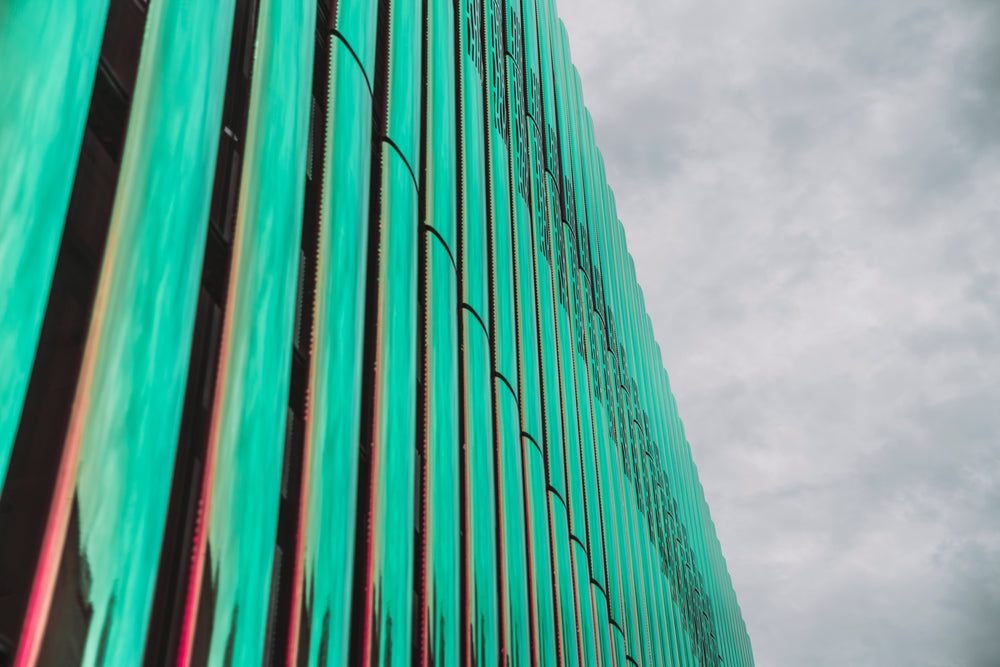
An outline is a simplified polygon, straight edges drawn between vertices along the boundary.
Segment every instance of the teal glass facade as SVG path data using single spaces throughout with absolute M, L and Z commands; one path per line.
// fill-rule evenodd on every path
M 555 0 L 71 0 L 10 0 L 0 11 L 0 501 L 0 665 L 603 665 L 750 666 L 751 647 L 630 257 Z

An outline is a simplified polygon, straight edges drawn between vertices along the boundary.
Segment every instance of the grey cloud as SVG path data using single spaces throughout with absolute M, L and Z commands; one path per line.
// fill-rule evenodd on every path
M 637 270 L 760 666 L 1000 666 L 1000 376 L 1000 7 L 990 0 L 801 1 L 643 0 L 560 0 L 560 4 Z

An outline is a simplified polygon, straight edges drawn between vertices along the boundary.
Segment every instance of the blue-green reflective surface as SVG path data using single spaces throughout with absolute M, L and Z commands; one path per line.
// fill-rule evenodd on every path
M 0 62 L 4 71 L 0 78 L 0 370 L 0 486 L 1 490 L 35 353 L 80 148 L 109 0 L 5 0 L 0 6 Z

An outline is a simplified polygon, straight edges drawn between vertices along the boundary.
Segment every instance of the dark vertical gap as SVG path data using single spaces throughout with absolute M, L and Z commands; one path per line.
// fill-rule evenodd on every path
M 425 664 L 425 657 L 433 653 L 437 648 L 426 644 L 434 641 L 434 618 L 427 618 L 429 603 L 426 587 L 427 570 L 429 494 L 428 481 L 431 459 L 428 438 L 429 407 L 427 398 L 431 372 L 428 354 L 429 278 L 428 237 L 423 228 L 426 217 L 427 171 L 427 141 L 429 82 L 430 73 L 428 47 L 430 28 L 429 0 L 424 0 L 422 4 L 421 27 L 421 70 L 419 154 L 418 193 L 418 223 L 421 227 L 418 238 L 417 335 L 416 346 L 420 371 L 417 376 L 416 411 L 419 429 L 416 434 L 417 461 L 416 474 L 416 489 L 417 495 L 414 543 L 414 582 L 412 623 L 413 651 L 410 664 L 417 665 Z
M 13 654 L 24 619 L 62 452 L 82 358 L 111 216 L 146 16 L 144 10 L 127 0 L 110 1 L 80 152 L 42 325 L 0 503 L 0 656 Z M 79 654 L 90 623 L 89 565 L 80 557 L 78 515 L 74 508 L 57 578 L 42 652 L 71 660 Z
M 282 488 L 275 548 L 285 555 L 279 564 L 276 560 L 272 576 L 272 619 L 267 629 L 269 653 L 264 656 L 265 665 L 279 665 L 288 651 L 289 629 L 294 591 L 299 582 L 294 582 L 294 561 L 299 538 L 297 534 L 302 494 L 305 418 L 312 350 L 320 212 L 325 160 L 325 142 L 328 110 L 329 32 L 330 20 L 325 0 L 318 0 L 317 5 L 311 103 L 312 114 L 307 160 L 312 160 L 304 186 L 305 192 L 301 241 L 300 294 L 296 307 L 297 336 L 293 344 L 291 379 L 282 479 Z M 303 629 L 311 623 L 311 600 L 307 612 L 301 620 Z
M 392 0 L 380 0 L 377 15 L 376 57 L 373 84 L 372 151 L 369 199 L 369 219 L 363 337 L 361 410 L 359 436 L 358 478 L 349 652 L 349 664 L 360 664 L 365 661 L 365 651 L 379 650 L 377 646 L 365 646 L 365 623 L 372 623 L 372 640 L 377 644 L 382 611 L 379 604 L 373 606 L 371 619 L 365 618 L 370 587 L 380 583 L 368 581 L 368 561 L 370 557 L 371 523 L 370 510 L 373 442 L 377 365 L 377 325 L 379 280 L 381 179 L 383 167 L 382 139 L 385 133 L 389 47 L 389 5 Z
M 183 618 L 188 578 L 191 572 L 194 531 L 198 522 L 207 520 L 200 505 L 208 430 L 220 353 L 235 222 L 237 214 L 243 149 L 249 102 L 252 56 L 258 0 L 236 0 L 216 165 L 203 258 L 199 292 L 178 441 L 143 662 L 147 666 L 168 664 L 175 660 Z M 215 592 L 210 568 L 204 568 L 196 627 L 196 647 L 207 641 L 214 615 Z M 207 550 L 204 558 L 210 562 Z

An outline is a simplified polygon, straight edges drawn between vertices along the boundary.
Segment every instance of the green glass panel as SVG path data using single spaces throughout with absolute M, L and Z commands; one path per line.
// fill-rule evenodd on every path
M 374 369 L 373 394 L 365 399 L 371 400 L 371 474 L 369 490 L 367 564 L 365 594 L 363 650 L 370 664 L 387 665 L 408 664 L 411 658 L 413 583 L 413 541 L 415 502 L 416 320 L 417 266 L 419 220 L 415 174 L 419 173 L 419 133 L 421 126 L 421 7 L 415 3 L 391 2 L 385 7 L 385 79 L 375 97 L 386 105 L 376 113 L 383 119 L 385 140 L 380 147 L 380 170 L 376 282 L 368 304 L 376 311 L 367 315 L 374 324 L 374 340 L 367 341 L 373 350 Z
M 671 659 L 679 662 L 678 647 L 680 642 L 675 622 L 675 611 L 670 595 L 669 581 L 666 563 L 665 507 L 663 489 L 659 480 L 662 472 L 659 466 L 658 455 L 655 451 L 652 458 L 653 492 L 652 515 L 653 513 L 655 539 L 653 543 L 654 556 L 658 573 L 661 626 Z
M 638 568 L 633 538 L 633 523 L 631 519 L 632 511 L 628 504 L 631 500 L 628 491 L 627 479 L 619 478 L 616 497 L 620 499 L 621 512 L 619 526 L 620 552 L 622 556 L 621 565 L 623 569 L 622 577 L 626 625 L 625 625 L 628 655 L 637 661 L 641 661 L 647 641 L 643 624 L 644 618 L 641 601 L 642 599 L 641 582 L 638 576 Z
M 425 334 L 422 365 L 422 378 L 426 393 L 423 418 L 423 495 L 426 505 L 421 526 L 425 562 L 420 585 L 424 593 L 425 607 L 421 612 L 423 620 L 421 644 L 425 648 L 421 658 L 425 664 L 449 667 L 459 664 L 459 503 L 458 371 L 458 341 L 457 278 L 450 254 L 435 234 L 427 232 L 424 236 L 425 257 L 424 318 Z
M 611 648 L 613 652 L 613 659 L 610 664 L 616 667 L 625 667 L 629 664 L 627 660 L 627 649 L 623 631 L 617 626 L 613 626 L 611 636 Z
M 417 252 L 417 191 L 409 168 L 392 146 L 381 143 L 380 209 L 378 213 L 379 243 L 374 341 L 375 374 L 371 452 L 371 473 L 370 506 L 368 510 L 369 533 L 364 648 L 369 664 L 387 665 L 406 664 L 410 661 L 411 612 L 413 583 L 412 539 L 414 529 L 415 501 L 416 319 Z
M 664 610 L 667 623 L 671 647 L 671 653 L 676 661 L 680 662 L 686 659 L 683 651 L 681 637 L 684 635 L 679 622 L 679 612 L 674 592 L 671 590 L 670 577 L 670 573 L 665 573 L 663 586 L 665 590 L 664 597 L 665 608 Z
M 581 86 L 578 80 L 577 90 L 582 142 L 581 158 L 584 181 L 584 190 L 588 224 L 584 231 L 583 246 L 584 256 L 584 268 L 587 273 L 591 287 L 591 300 L 586 307 L 593 315 L 595 323 L 604 319 L 604 290 L 602 264 L 600 259 L 601 245 L 600 229 L 604 213 L 604 189 L 591 118 L 583 103 Z
M 456 199 L 458 173 L 456 165 L 457 137 L 456 118 L 456 77 L 455 8 L 452 0 L 428 0 L 426 24 L 427 76 L 424 113 L 426 127 L 424 177 L 424 224 L 433 228 L 453 256 L 457 250 L 457 222 Z
M 552 36 L 551 25 L 555 17 L 554 0 L 536 0 L 536 13 L 538 24 L 538 36 L 542 107 L 544 126 L 545 167 L 557 181 L 561 181 L 561 167 L 558 156 L 558 144 L 556 98 L 552 54 Z
M 545 192 L 539 189 L 539 169 L 533 164 L 528 127 L 534 123 L 525 115 L 525 83 L 521 69 L 524 59 L 522 30 L 518 5 L 514 3 L 508 5 L 507 32 L 507 86 L 511 133 L 510 168 L 514 224 L 515 302 L 518 321 L 518 362 L 522 431 L 531 437 L 524 439 L 526 462 L 526 495 L 529 520 L 529 553 L 534 585 L 529 593 L 533 603 L 534 664 L 555 665 L 557 640 L 549 543 L 545 483 L 545 463 L 542 454 L 543 430 L 536 279 L 536 220 L 543 222 L 545 207 L 537 204 Z
M 209 663 L 222 663 L 224 656 L 238 664 L 257 664 L 262 660 L 277 519 L 293 339 L 310 100 L 315 4 L 311 1 L 260 0 L 256 46 L 234 246 L 215 399 L 213 403 L 203 495 L 209 518 L 200 531 L 207 531 L 207 550 L 195 555 L 206 560 L 196 571 L 189 594 L 198 595 L 204 576 L 212 598 L 200 601 L 210 618 Z M 204 533 L 195 539 L 200 551 Z
M 634 658 L 641 656 L 639 623 L 640 616 L 633 561 L 634 557 L 630 535 L 631 513 L 626 492 L 627 479 L 624 474 L 625 468 L 621 447 L 615 442 L 613 448 L 609 449 L 609 457 L 614 468 L 623 473 L 614 475 L 612 485 L 615 507 L 619 508 L 616 518 L 618 549 L 618 562 L 622 589 L 624 614 L 624 630 L 626 634 L 628 655 Z M 610 400 L 617 400 L 617 390 Z M 618 388 L 612 385 L 612 391 Z
M 543 122 L 541 104 L 541 83 L 539 70 L 538 20 L 535 0 L 521 0 L 520 7 L 523 30 L 523 49 L 525 96 L 525 113 L 540 131 Z
M 558 286 L 558 276 L 553 260 L 553 229 L 560 224 L 556 216 L 556 196 L 551 179 L 546 177 L 546 215 L 544 221 L 542 255 L 536 263 L 539 331 L 539 352 L 541 360 L 541 370 L 546 464 L 548 484 L 564 498 L 566 494 L 566 467 L 563 446 L 562 401 L 562 389 L 559 376 L 559 358 L 555 314 Z M 548 257 L 544 256 L 548 248 Z
M 532 216 L 526 207 L 518 207 L 518 213 L 515 217 L 518 225 L 518 233 L 516 241 L 518 245 L 515 274 L 518 318 L 517 342 L 518 350 L 519 385 L 521 398 L 521 429 L 541 444 L 543 436 L 542 415 L 542 393 L 540 371 L 539 335 L 536 284 L 535 252 L 532 240 Z
M 599 510 L 606 552 L 607 592 L 609 600 L 610 620 L 622 625 L 624 613 L 623 607 L 621 575 L 620 571 L 622 559 L 619 551 L 617 523 L 620 519 L 620 507 L 616 492 L 616 479 L 621 470 L 613 467 L 611 455 L 615 446 L 610 437 L 607 416 L 606 404 L 610 400 L 605 382 L 605 369 L 604 364 L 606 348 L 599 322 L 591 310 L 594 325 L 590 330 L 594 337 L 590 342 L 590 348 L 594 356 L 595 364 L 593 368 L 600 391 L 599 399 L 594 405 L 594 428 L 595 442 L 594 455 L 601 500 Z
M 462 14 L 459 20 L 457 61 L 459 86 L 458 97 L 459 184 L 459 222 L 460 254 L 459 258 L 461 299 L 476 313 L 487 320 L 489 314 L 487 241 L 486 228 L 486 153 L 484 133 L 485 116 L 484 107 L 484 54 L 480 28 L 483 12 L 482 0 L 461 0 Z
M 491 375 L 489 359 L 489 342 L 481 319 L 465 307 L 462 311 L 462 358 L 461 395 L 463 415 L 462 449 L 464 453 L 464 475 L 466 522 L 464 526 L 464 559 L 467 564 L 465 612 L 467 620 L 463 642 L 466 653 L 463 664 L 485 664 L 499 653 L 498 633 L 500 629 L 497 594 L 497 560 L 494 460 L 491 409 Z
M 483 33 L 485 38 L 487 90 L 486 116 L 488 120 L 486 134 L 486 176 L 488 187 L 488 215 L 491 276 L 490 281 L 490 326 L 493 348 L 494 370 L 516 387 L 517 381 L 516 328 L 514 301 L 511 195 L 509 170 L 510 119 L 508 113 L 506 60 L 503 27 L 505 14 L 503 0 L 486 0 Z
M 528 604 L 528 590 L 531 583 L 528 576 L 523 458 L 517 401 L 508 385 L 499 378 L 493 380 L 497 440 L 498 504 L 499 511 L 498 539 L 503 560 L 503 590 L 501 591 L 504 617 L 503 664 L 526 665 L 531 662 L 530 639 L 530 624 Z
M 646 596 L 651 639 L 656 655 L 667 655 L 669 648 L 661 622 L 661 611 L 663 605 L 660 587 L 661 580 L 655 544 L 651 538 L 651 519 L 653 510 L 650 505 L 649 480 L 649 457 L 644 453 L 646 436 L 644 430 L 640 424 L 641 414 L 637 414 L 635 424 L 636 442 L 638 450 L 636 476 L 638 488 L 640 512 L 638 526 L 640 547 L 645 570 L 646 586 Z M 638 406 L 639 397 L 637 385 L 633 382 L 633 403 Z
M 653 617 L 656 625 L 659 656 L 669 656 L 671 649 L 664 616 L 666 608 L 663 589 L 664 580 L 661 569 L 656 536 L 656 507 L 653 501 L 650 466 L 651 461 L 649 456 L 642 456 L 645 460 L 646 500 L 646 511 L 645 539 L 648 557 L 649 578 L 651 589 L 652 607 Z
M 618 494 L 623 506 L 622 537 L 623 548 L 628 556 L 628 570 L 624 578 L 626 593 L 626 607 L 629 611 L 626 628 L 629 654 L 640 663 L 648 657 L 649 637 L 641 563 L 636 542 L 634 492 L 634 466 L 631 448 L 631 421 L 626 415 L 627 394 L 624 385 L 623 373 L 625 361 L 621 354 L 623 350 L 618 339 L 611 341 L 614 351 L 614 361 L 616 368 L 613 379 L 619 444 L 615 451 L 624 475 L 619 479 Z M 622 280 L 622 269 L 617 236 L 612 236 L 607 246 L 609 253 L 607 273 L 612 313 L 621 313 L 620 299 Z
M 372 100 L 364 75 L 347 46 L 335 37 L 330 42 L 328 114 L 326 124 L 318 238 L 316 288 L 306 417 L 303 471 L 303 506 L 296 569 L 296 597 L 293 603 L 293 638 L 289 657 L 323 667 L 320 654 L 325 652 L 327 664 L 343 664 L 347 658 L 355 532 L 363 324 L 371 169 L 371 124 Z
M 167 0 L 150 5 L 106 248 L 53 503 L 22 641 L 22 651 L 37 645 L 40 601 L 50 596 L 73 501 L 79 508 L 80 559 L 90 573 L 89 600 L 96 622 L 86 632 L 83 663 L 91 666 L 100 657 L 109 664 L 136 664 L 141 658 L 156 574 L 186 380 L 190 347 L 185 343 L 192 335 L 225 85 L 233 12 L 233 0 L 204 4 Z
M 463 467 L 466 517 L 464 542 L 465 582 L 466 598 L 463 602 L 466 626 L 462 636 L 465 663 L 483 664 L 499 653 L 499 614 L 496 565 L 495 490 L 492 421 L 490 349 L 489 329 L 487 203 L 485 125 L 485 54 L 482 31 L 484 9 L 482 0 L 462 0 L 457 33 L 459 177 L 459 263 L 462 310 L 462 361 L 461 390 Z
M 632 478 L 628 491 L 632 510 L 632 522 L 631 526 L 637 593 L 640 616 L 640 627 L 643 634 L 644 644 L 643 649 L 648 656 L 660 655 L 659 636 L 657 625 L 653 586 L 645 523 L 645 511 L 642 504 L 641 493 L 641 480 L 642 476 L 640 456 L 636 456 L 633 451 Z M 633 450 L 638 432 L 635 428 L 635 424 L 627 415 L 629 437 L 633 444 Z M 626 402 L 631 400 L 626 393 Z
M 574 146 L 574 139 L 571 134 L 570 119 L 570 93 L 566 71 L 568 64 L 565 60 L 568 55 L 564 47 L 564 27 L 557 17 L 549 22 L 550 43 L 554 89 L 554 97 L 553 106 L 555 118 L 557 144 L 559 149 L 558 173 L 553 173 L 559 180 L 562 205 L 562 219 L 574 233 L 576 224 L 575 183 L 573 172 Z M 566 257 L 567 264 L 572 264 L 572 258 Z
M 576 354 L 575 361 L 577 385 L 577 394 L 580 398 L 578 408 L 580 416 L 581 436 L 579 443 L 579 455 L 582 465 L 586 503 L 587 543 L 593 580 L 606 590 L 607 584 L 605 557 L 604 534 L 601 518 L 601 509 L 603 505 L 602 490 L 598 482 L 594 426 L 592 383 L 590 378 L 589 351 L 592 343 L 587 340 L 588 308 L 589 299 L 587 287 L 582 271 L 577 271 L 576 311 L 577 317 L 574 334 L 579 342 L 577 349 L 583 349 L 584 354 Z
M 0 331 L 0 440 L 0 490 L 3 484 L 36 349 L 80 149 L 109 0 L 9 0 L 0 5 L 0 62 L 4 63 L 0 84 Z
M 535 238 L 536 253 L 535 260 L 539 350 L 546 465 L 549 486 L 565 498 L 567 490 L 561 407 L 563 403 L 555 314 L 559 297 L 558 273 L 554 262 L 553 243 L 554 229 L 560 224 L 558 186 L 546 170 L 553 162 L 549 153 L 555 144 L 552 83 L 548 44 L 547 19 L 550 7 L 544 0 L 536 7 L 530 0 L 523 5 L 531 28 L 527 35 L 526 62 L 527 72 L 538 70 L 541 74 L 532 77 L 531 108 L 536 116 L 528 131 L 532 152 L 532 186 L 534 194 Z M 538 104 L 543 98 L 545 103 L 544 111 Z M 545 127 L 544 135 L 538 130 Z
M 621 471 L 614 466 L 612 457 L 615 445 L 611 440 L 603 407 L 597 406 L 595 414 L 596 453 L 601 492 L 601 510 L 607 556 L 606 560 L 607 576 L 607 589 L 611 619 L 622 626 L 625 616 L 621 571 L 625 560 L 621 551 L 619 527 L 621 506 L 617 493 L 618 477 Z
M 375 64 L 378 32 L 377 25 L 378 0 L 353 0 L 349 2 L 335 2 L 331 19 L 332 37 L 342 40 L 358 63 L 367 82 L 367 87 L 372 90 L 374 85 Z
M 420 530 L 424 545 L 423 592 L 421 655 L 422 664 L 446 667 L 459 665 L 460 592 L 459 579 L 460 548 L 458 374 L 458 293 L 455 261 L 457 226 L 456 197 L 457 193 L 455 75 L 454 4 L 448 0 L 433 0 L 427 3 L 425 44 L 427 74 L 424 110 L 426 122 L 423 200 L 424 224 L 435 232 L 425 234 L 424 351 L 422 375 L 426 394 L 424 411 L 423 496 L 426 505 Z
M 501 598 L 504 609 L 504 632 L 501 658 L 508 664 L 525 664 L 530 662 L 530 634 L 527 590 L 529 585 L 525 555 L 524 487 L 517 391 L 519 386 L 517 349 L 518 325 L 515 308 L 514 287 L 515 271 L 511 204 L 516 181 L 512 183 L 511 162 L 514 158 L 511 144 L 517 133 L 511 126 L 510 91 L 508 72 L 505 35 L 505 3 L 501 0 L 489 0 L 484 18 L 487 88 L 487 155 L 488 211 L 491 269 L 491 323 L 494 371 L 500 377 L 494 381 L 495 423 L 498 474 L 499 540 L 504 559 Z
M 564 182 L 567 211 L 567 220 L 574 236 L 574 243 L 569 259 L 571 272 L 582 266 L 581 257 L 581 248 L 586 242 L 588 212 L 586 205 L 587 195 L 584 183 L 584 172 L 581 160 L 581 151 L 582 139 L 577 110 L 579 97 L 579 90 L 573 75 L 575 71 L 570 58 L 568 39 L 564 26 L 560 21 L 560 37 L 563 55 L 561 64 L 563 96 L 559 105 L 563 125 L 561 127 L 564 139 L 562 149 L 565 172 Z
M 560 373 L 563 392 L 563 408 L 562 412 L 565 438 L 563 444 L 566 467 L 570 532 L 585 542 L 587 533 L 582 464 L 580 453 L 580 427 L 578 419 L 578 402 L 575 373 L 576 342 L 573 335 L 572 318 L 572 286 L 567 273 L 570 238 L 564 233 L 561 238 L 557 233 L 555 245 L 557 254 L 562 253 L 559 263 L 559 269 L 565 277 L 563 283 L 565 290 L 556 311 Z M 562 230 L 566 231 L 566 225 L 561 225 Z
M 577 68 L 572 66 L 569 84 L 572 90 L 572 116 L 571 121 L 576 142 L 575 147 L 575 170 L 577 182 L 576 189 L 581 210 L 578 219 L 579 255 L 578 262 L 591 282 L 594 278 L 591 265 L 591 226 L 596 225 L 594 200 L 595 196 L 595 189 L 592 184 L 592 176 L 590 156 L 590 138 L 588 134 L 586 111 L 583 100 L 582 83 Z
M 687 658 L 680 646 L 681 632 L 679 622 L 679 611 L 677 607 L 676 589 L 672 585 L 673 565 L 669 563 L 669 556 L 670 544 L 664 544 L 664 558 L 663 572 L 665 593 L 664 597 L 666 606 L 665 611 L 671 646 L 672 655 L 677 662 L 681 663 Z M 668 534 L 667 539 L 672 541 L 673 537 Z M 670 520 L 665 517 L 665 522 Z
M 628 555 L 628 570 L 626 580 L 626 607 L 631 610 L 628 620 L 628 653 L 639 663 L 651 661 L 648 610 L 645 601 L 647 593 L 645 583 L 644 568 L 638 539 L 637 524 L 638 509 L 636 504 L 634 480 L 635 476 L 631 442 L 632 438 L 631 421 L 627 415 L 627 393 L 624 383 L 625 359 L 620 355 L 623 351 L 619 341 L 614 341 L 618 369 L 614 382 L 617 408 L 620 445 L 614 452 L 620 457 L 619 467 L 626 473 L 620 479 L 617 496 L 621 499 L 623 526 L 622 533 L 624 549 Z M 615 242 L 608 246 L 612 253 L 609 262 L 608 276 L 616 312 L 620 312 L 619 298 L 622 287 L 622 272 L 620 248 Z
M 597 638 L 598 629 L 595 624 L 594 607 L 589 576 L 589 559 L 585 548 L 577 539 L 572 539 L 570 543 L 574 586 L 576 590 L 577 600 L 577 609 L 581 649 L 581 659 L 580 664 L 589 667 L 599 665 Z M 600 631 L 606 631 L 606 624 Z
M 651 531 L 653 509 L 650 504 L 649 456 L 645 453 L 648 449 L 648 431 L 644 414 L 641 370 L 642 366 L 641 334 L 638 304 L 638 296 L 633 263 L 630 257 L 627 280 L 629 298 L 626 309 L 629 319 L 629 328 L 634 334 L 627 339 L 626 350 L 630 357 L 629 367 L 637 373 L 632 376 L 630 389 L 631 411 L 635 435 L 637 469 L 636 474 L 637 494 L 640 512 L 639 520 L 640 544 L 645 570 L 648 616 L 651 626 L 650 633 L 656 655 L 667 655 L 669 648 L 660 613 L 663 606 L 660 584 L 661 579 Z
M 386 77 L 384 95 L 385 108 L 379 111 L 384 123 L 384 135 L 390 139 L 414 174 L 420 173 L 419 154 L 421 108 L 422 46 L 423 25 L 420 2 L 383 2 L 387 7 L 386 49 Z
M 555 584 L 557 613 L 561 642 L 561 664 L 566 665 L 579 665 L 581 660 L 581 648 L 577 620 L 576 586 L 574 579 L 574 571 L 570 552 L 571 546 L 566 507 L 562 499 L 551 491 L 548 498 Z
M 613 627 L 610 622 L 606 593 L 592 581 L 590 586 L 593 605 L 594 624 L 597 643 L 597 650 L 600 665 L 615 665 L 615 658 L 612 647 L 612 635 Z
M 639 647 L 646 661 L 652 660 L 654 655 L 658 655 L 658 646 L 656 645 L 655 618 L 652 607 L 648 560 L 646 548 L 646 541 L 642 533 L 642 514 L 638 510 L 638 502 L 635 491 L 636 485 L 632 484 L 627 487 L 625 495 L 630 509 L 630 537 L 632 552 L 633 575 L 639 631 Z
M 536 657 L 534 664 L 544 667 L 556 665 L 557 632 L 553 588 L 554 584 L 549 536 L 548 507 L 545 480 L 545 464 L 541 449 L 533 442 L 523 437 L 526 474 L 526 512 L 528 519 L 528 549 L 531 559 L 534 586 L 529 590 L 533 603 L 535 626 L 534 632 Z
M 541 391 L 539 373 L 538 335 L 536 302 L 534 218 L 531 204 L 533 195 L 537 194 L 537 173 L 533 168 L 528 127 L 531 122 L 525 115 L 524 94 L 524 81 L 518 63 L 524 59 L 507 56 L 507 71 L 508 106 L 511 119 L 511 155 L 510 169 L 512 188 L 514 279 L 515 306 L 517 321 L 518 378 L 521 412 L 521 428 L 538 442 L 542 441 Z M 518 29 L 509 28 L 508 32 L 515 35 L 515 49 L 520 55 L 523 45 Z M 519 26 L 518 15 L 513 4 L 509 10 L 508 26 Z M 543 208 L 536 206 L 537 214 L 541 215 Z M 532 185 L 533 172 L 536 185 Z
M 631 568 L 631 555 L 627 545 L 625 512 L 622 491 L 626 469 L 620 453 L 620 427 L 618 423 L 617 382 L 611 340 L 615 337 L 612 309 L 613 274 L 609 269 L 609 250 L 606 238 L 607 210 L 606 185 L 601 172 L 598 176 L 598 186 L 594 196 L 597 214 L 592 228 L 595 247 L 594 270 L 606 278 L 594 289 L 605 289 L 601 300 L 607 307 L 603 321 L 594 318 L 595 370 L 599 376 L 602 407 L 595 406 L 595 432 L 598 449 L 598 472 L 601 482 L 607 553 L 609 607 L 612 621 L 617 623 L 617 631 L 621 633 L 624 652 L 632 655 L 628 638 L 634 641 L 638 632 L 636 620 Z
M 572 282 L 575 274 L 574 247 L 575 202 L 571 187 L 572 166 L 570 160 L 571 143 L 568 137 L 569 129 L 565 106 L 566 97 L 564 77 L 556 77 L 556 108 L 563 164 L 562 219 L 570 225 L 556 223 L 553 230 L 557 275 L 558 306 L 555 310 L 563 401 L 564 446 L 567 476 L 567 500 L 571 533 L 586 542 L 587 534 L 583 472 L 580 451 L 581 426 L 579 420 L 575 362 L 578 344 L 573 327 L 575 308 Z M 564 70 L 561 51 L 553 49 L 553 60 L 556 73 Z

